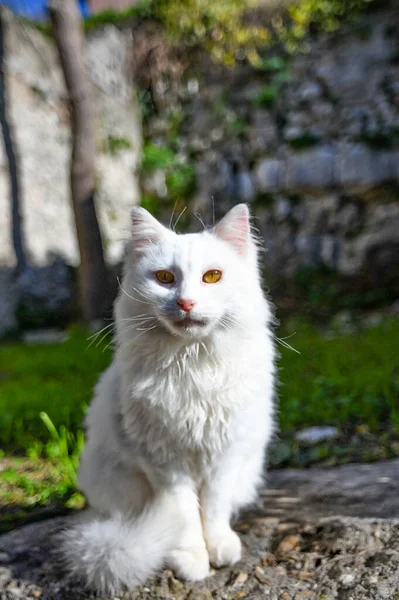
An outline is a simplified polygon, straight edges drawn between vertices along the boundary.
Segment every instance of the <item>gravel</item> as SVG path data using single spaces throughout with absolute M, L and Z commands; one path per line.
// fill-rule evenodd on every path
M 244 514 L 235 526 L 242 539 L 244 548 L 243 559 L 236 565 L 213 572 L 207 580 L 195 584 L 179 581 L 169 569 L 139 588 L 120 596 L 121 600 L 231 600 L 264 598 L 274 600 L 399 600 L 399 460 L 367 465 L 351 465 L 330 469 L 284 470 L 271 473 L 268 488 L 262 491 L 259 507 Z M 56 559 L 55 534 L 68 524 L 68 518 L 55 518 L 22 527 L 0 537 L 0 600 L 10 600 L 15 598 L 53 600 L 66 600 L 91 598 L 76 582 L 69 580 Z

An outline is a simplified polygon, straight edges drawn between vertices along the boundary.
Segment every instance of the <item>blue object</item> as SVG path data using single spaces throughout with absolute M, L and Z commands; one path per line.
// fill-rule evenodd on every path
M 81 13 L 83 18 L 85 18 L 89 16 L 90 14 L 89 6 L 85 0 L 79 0 L 79 4 Z
M 0 4 L 4 5 L 10 8 L 13 12 L 17 14 L 33 20 L 48 20 L 48 0 L 0 0 Z M 82 16 L 84 18 L 90 15 L 90 10 L 86 0 L 79 0 L 79 5 Z

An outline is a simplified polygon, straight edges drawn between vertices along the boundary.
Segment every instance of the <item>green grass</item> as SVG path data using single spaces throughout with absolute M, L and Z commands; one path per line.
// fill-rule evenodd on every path
M 106 346 L 111 336 L 90 345 L 87 332 L 75 327 L 70 330 L 70 337 L 66 342 L 56 345 L 28 346 L 17 343 L 8 343 L 0 346 L 0 457 L 0 532 L 22 523 L 41 518 L 43 511 L 51 509 L 55 513 L 83 506 L 84 500 L 76 491 L 76 472 L 84 442 L 81 426 L 85 409 L 91 398 L 93 388 L 101 371 L 109 364 L 112 353 Z
M 291 324 L 285 327 L 286 335 L 295 334 L 287 340 L 300 354 L 280 346 L 279 375 L 281 383 L 279 390 L 279 419 L 282 430 L 292 430 L 313 425 L 353 423 L 366 425 L 373 431 L 377 431 L 388 423 L 399 430 L 399 364 L 397 360 L 399 345 L 399 320 L 389 319 L 376 327 L 349 334 L 323 335 L 306 321 Z M 109 337 L 98 346 L 89 344 L 86 332 L 75 328 L 70 331 L 70 339 L 59 345 L 28 346 L 17 343 L 3 344 L 0 348 L 0 411 L 1 417 L 0 444 L 4 450 L 25 453 L 39 442 L 46 442 L 50 437 L 54 438 L 54 430 L 49 436 L 49 421 L 59 433 L 61 426 L 75 435 L 81 424 L 85 409 L 91 399 L 93 386 L 110 361 L 113 352 L 105 347 Z M 43 411 L 48 417 L 46 426 L 40 416 Z
M 399 320 L 388 319 L 379 326 L 354 333 L 336 336 L 322 336 L 310 325 L 302 322 L 290 327 L 288 334 L 296 329 L 297 333 L 287 340 L 300 354 L 298 355 L 282 347 L 280 366 L 279 419 L 282 430 L 291 430 L 314 425 L 365 425 L 372 431 L 377 432 L 391 426 L 399 433 L 399 365 L 398 361 L 399 339 Z
M 82 422 L 85 408 L 91 399 L 92 389 L 97 380 L 99 373 L 107 367 L 111 357 L 111 350 L 104 351 L 104 343 L 97 347 L 93 343 L 89 348 L 88 334 L 76 328 L 70 331 L 70 339 L 59 345 L 26 346 L 18 343 L 4 344 L 0 346 L 0 412 L 1 416 L 0 445 L 5 449 L 26 452 L 36 441 L 45 441 L 49 438 L 48 432 L 40 417 L 40 412 L 45 412 L 57 429 L 63 425 L 69 430 L 75 432 Z
M 300 354 L 281 346 L 279 400 L 280 446 L 276 445 L 271 461 L 274 465 L 288 464 L 303 465 L 318 463 L 331 464 L 353 460 L 373 460 L 399 455 L 399 369 L 398 360 L 399 320 L 387 319 L 379 326 L 349 334 L 335 336 L 331 330 L 325 335 L 305 321 L 287 323 L 280 337 L 297 332 L 287 340 Z M 47 508 L 81 507 L 83 499 L 75 493 L 76 469 L 84 441 L 81 425 L 85 410 L 92 396 L 92 390 L 100 374 L 110 362 L 112 353 L 106 346 L 110 338 L 89 346 L 86 332 L 74 327 L 67 341 L 59 345 L 29 346 L 14 342 L 0 345 L 0 447 L 0 516 L 8 528 Z M 304 450 L 293 441 L 294 431 L 313 425 L 336 425 L 345 436 L 339 441 Z M 362 445 L 348 437 L 348 431 L 364 437 Z

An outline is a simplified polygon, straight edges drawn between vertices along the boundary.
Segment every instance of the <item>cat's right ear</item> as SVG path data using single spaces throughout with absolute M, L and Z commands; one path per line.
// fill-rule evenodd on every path
M 247 252 L 250 239 L 250 217 L 248 208 L 246 204 L 242 203 L 232 208 L 213 229 L 214 234 L 221 239 L 231 244 L 240 254 L 245 255 Z
M 139 206 L 134 206 L 131 211 L 132 227 L 133 251 L 139 254 L 152 245 L 157 243 L 165 235 L 166 231 L 165 227 L 158 222 L 147 210 Z

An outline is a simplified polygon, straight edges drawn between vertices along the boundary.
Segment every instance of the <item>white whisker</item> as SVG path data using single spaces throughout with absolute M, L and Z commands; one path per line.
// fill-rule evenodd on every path
M 223 317 L 225 320 L 226 324 L 231 326 L 230 329 L 234 328 L 232 327 L 237 327 L 241 328 L 244 332 L 250 333 L 250 330 L 248 329 L 241 323 L 230 315 L 226 315 Z
M 152 330 L 157 328 L 157 325 L 154 325 L 144 330 L 139 334 L 136 336 L 126 344 L 125 345 L 120 347 L 120 351 L 123 352 L 133 343 L 140 337 L 146 333 Z
M 136 287 L 132 286 L 132 288 L 144 298 L 150 300 L 151 300 L 151 297 L 148 296 L 138 289 Z
M 108 335 L 113 333 L 112 331 L 108 331 L 107 333 L 103 335 L 103 336 L 97 343 L 95 347 L 98 348 L 101 344 L 106 338 Z
M 214 196 L 212 196 L 212 204 L 213 220 L 213 228 L 215 225 L 215 207 Z
M 149 328 L 147 327 L 148 328 L 137 327 L 136 330 L 139 331 L 149 331 L 149 330 L 154 328 L 155 327 L 157 326 L 155 325 Z
M 135 317 L 118 318 L 118 321 L 134 321 L 139 320 L 143 318 L 152 317 L 150 318 L 155 318 L 150 315 L 150 313 L 142 313 L 142 314 L 134 316 Z
M 206 227 L 199 213 L 194 213 L 194 215 L 199 221 L 202 225 L 204 230 L 206 229 Z
M 181 369 L 180 362 L 180 361 L 177 361 L 176 364 L 178 371 L 178 376 L 180 380 L 182 375 Z
M 175 212 L 178 201 L 178 199 L 176 199 L 171 216 L 169 224 L 169 229 L 172 229 L 172 225 L 173 219 Z
M 112 339 L 104 348 L 102 352 L 104 352 L 108 350 L 111 346 L 113 344 L 114 340 Z M 115 350 L 115 346 L 111 349 Z
M 173 231 L 175 231 L 177 225 L 180 219 L 186 210 L 187 208 L 187 206 L 185 206 L 180 213 L 177 218 L 175 222 L 173 227 Z
M 296 331 L 294 332 L 293 333 L 289 335 L 284 337 L 285 338 L 278 338 L 281 340 L 285 340 L 289 339 L 295 335 L 296 335 Z
M 144 320 L 135 324 L 126 327 L 119 333 L 123 334 L 129 331 L 136 329 L 137 330 L 141 330 L 138 328 L 142 328 L 145 324 L 146 323 L 155 319 L 155 317 L 151 317 Z
M 151 303 L 140 300 L 134 297 L 124 290 L 120 282 L 119 276 L 117 279 L 118 285 L 121 291 L 128 297 L 136 302 L 139 302 L 144 304 L 151 305 Z
M 87 341 L 92 340 L 89 345 L 88 347 L 90 347 L 103 332 L 110 328 L 114 327 L 114 323 L 110 323 L 112 324 L 109 324 L 97 332 L 93 334 L 87 338 Z
M 203 342 L 201 342 L 201 345 L 207 355 L 208 356 L 209 356 L 209 352 L 207 347 L 205 343 Z
M 289 349 L 298 354 L 300 354 L 300 352 L 294 348 L 289 344 L 282 339 L 275 336 L 275 340 L 283 346 Z

